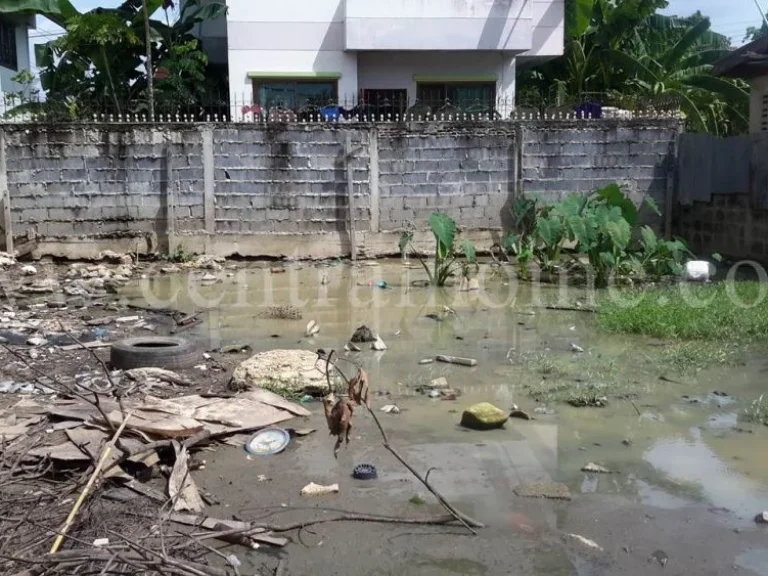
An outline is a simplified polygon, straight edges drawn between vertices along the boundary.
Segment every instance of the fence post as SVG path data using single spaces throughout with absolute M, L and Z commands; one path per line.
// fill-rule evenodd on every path
M 175 184 L 173 180 L 173 159 L 171 145 L 167 145 L 165 152 L 165 159 L 166 201 L 166 233 L 168 245 L 168 255 L 171 256 L 175 253 L 176 245 L 175 237 L 176 235 L 176 201 Z
M 6 143 L 6 132 L 0 127 L 0 200 L 2 203 L 2 211 L 3 227 L 5 239 L 5 250 L 10 254 L 14 253 L 11 213 L 10 196 L 8 185 L 7 174 Z
M 669 145 L 669 158 L 666 177 L 666 187 L 664 213 L 664 236 L 666 240 L 671 240 L 672 236 L 672 228 L 673 214 L 676 204 L 676 176 L 678 169 L 678 155 L 679 149 L 677 142 L 678 134 L 673 142 Z
M 369 153 L 370 197 L 370 232 L 379 232 L 380 223 L 379 200 L 380 202 L 379 191 L 379 162 L 378 139 L 378 131 L 374 126 L 370 131 Z
M 517 124 L 517 128 L 515 131 L 515 145 L 516 149 L 514 195 L 516 201 L 524 196 L 522 173 L 523 173 L 523 144 L 525 128 L 522 123 L 518 121 Z
M 213 129 L 209 127 L 205 127 L 202 132 L 202 149 L 204 192 L 204 221 L 206 236 L 206 253 L 210 250 L 211 236 L 215 234 L 215 191 L 214 168 Z
M 351 250 L 351 260 L 357 261 L 357 249 L 356 238 L 355 217 L 354 194 L 354 171 L 352 163 L 352 144 L 351 131 L 345 132 L 345 150 L 346 164 L 347 186 L 348 203 L 349 225 L 349 235 Z

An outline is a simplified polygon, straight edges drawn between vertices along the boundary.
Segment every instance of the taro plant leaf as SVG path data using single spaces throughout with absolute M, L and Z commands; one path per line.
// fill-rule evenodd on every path
M 717 262 L 722 262 L 723 260 L 723 259 L 722 255 L 716 252 L 711 255 L 712 259 L 716 261 Z
M 547 246 L 551 247 L 557 244 L 561 239 L 562 233 L 562 229 L 560 221 L 556 216 L 551 216 L 549 217 L 540 219 L 537 223 L 537 231 L 539 236 Z
M 670 271 L 673 275 L 678 276 L 682 276 L 684 271 L 684 267 L 682 263 L 678 262 L 672 262 L 669 266 Z
M 577 243 L 577 248 L 583 252 L 588 250 L 591 244 L 587 229 L 587 225 L 585 219 L 579 215 L 572 215 L 567 218 L 567 224 L 573 238 Z
M 405 254 L 408 246 L 412 242 L 413 236 L 413 232 L 409 231 L 404 231 L 401 235 L 398 244 L 399 249 L 401 254 Z
M 435 236 L 438 241 L 438 252 L 443 258 L 451 253 L 455 239 L 456 231 L 456 224 L 454 220 L 445 214 L 433 213 L 429 217 L 429 223 Z
M 509 233 L 503 240 L 502 245 L 503 250 L 508 253 L 516 251 L 519 239 L 518 235 L 513 233 Z
M 460 244 L 460 248 L 466 257 L 469 262 L 476 262 L 476 250 L 475 246 L 471 240 L 467 239 L 463 239 Z
M 612 267 L 615 265 L 616 261 L 612 253 L 610 252 L 601 252 L 599 255 L 600 260 L 606 265 Z
M 625 250 L 629 243 L 631 235 L 631 228 L 628 222 L 623 219 L 606 223 L 605 228 L 606 232 L 610 238 L 615 248 L 621 251 Z
M 656 251 L 658 245 L 658 241 L 655 233 L 651 227 L 647 226 L 642 227 L 640 232 L 641 236 L 641 242 L 647 255 L 649 255 Z
M 661 216 L 662 214 L 657 202 L 653 198 L 649 196 L 645 196 L 643 200 L 644 204 L 648 206 L 656 215 Z
M 637 225 L 638 215 L 637 208 L 631 200 L 622 192 L 620 187 L 616 183 L 612 183 L 596 191 L 597 195 L 606 201 L 610 205 L 620 208 L 624 219 L 632 226 Z

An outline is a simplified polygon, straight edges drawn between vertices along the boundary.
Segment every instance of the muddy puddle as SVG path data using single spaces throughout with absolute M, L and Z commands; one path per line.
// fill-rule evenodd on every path
M 732 529 L 754 525 L 754 514 L 768 508 L 768 428 L 743 423 L 738 414 L 763 391 L 768 360 L 758 354 L 739 358 L 739 362 L 681 369 L 666 360 L 670 344 L 600 332 L 592 313 L 546 309 L 546 305 L 585 307 L 595 304 L 581 288 L 524 284 L 482 268 L 479 292 L 414 287 L 411 283 L 426 278 L 422 270 L 405 267 L 400 260 L 353 267 L 347 264 L 286 266 L 285 274 L 250 265 L 215 273 L 221 282 L 203 287 L 199 275 L 154 276 L 128 285 L 122 293 L 135 303 L 204 313 L 204 322 L 184 334 L 211 349 L 230 344 L 249 344 L 256 352 L 275 348 L 342 349 L 355 329 L 363 323 L 378 332 L 389 348 L 383 353 L 366 349 L 352 356 L 362 362 L 378 395 L 375 406 L 395 402 L 403 411 L 397 416 L 382 415 L 384 423 L 417 466 L 451 470 L 440 489 L 485 520 L 514 524 L 514 505 L 499 505 L 519 484 L 540 481 L 563 481 L 575 495 L 617 498 L 659 510 L 708 509 L 713 523 Z M 304 481 L 332 480 L 355 460 L 370 456 L 378 438 L 364 415 L 360 417 L 363 436 L 338 463 L 328 459 L 333 443 L 324 433 L 320 404 L 310 403 L 319 431 L 293 452 L 297 492 Z M 457 426 L 463 407 L 486 400 L 506 410 L 514 403 L 535 416 L 533 421 L 511 420 L 504 431 L 468 432 Z M 574 408 L 563 401 L 570 389 L 591 386 L 606 394 L 607 407 Z M 404 471 L 395 469 L 375 487 L 405 504 L 413 491 Z M 462 393 L 455 402 L 429 398 L 414 390 L 441 376 Z M 424 561 L 444 573 L 485 574 L 484 566 L 424 557 Z M 302 310 L 302 320 L 268 320 L 258 316 L 270 305 L 294 305 Z M 753 573 L 765 557 L 765 550 L 741 550 L 727 562 Z M 440 354 L 477 358 L 474 369 L 437 363 L 420 365 L 418 361 Z M 244 474 L 262 474 L 252 468 L 273 465 L 248 462 L 241 451 L 235 450 L 221 459 Z M 598 462 L 615 473 L 589 474 L 579 471 L 586 462 Z M 310 319 L 320 324 L 321 332 L 311 339 L 303 334 Z M 426 315 L 442 315 L 446 306 L 456 312 L 438 321 Z M 242 508 L 252 503 L 247 494 L 238 492 Z M 585 351 L 574 353 L 572 343 Z

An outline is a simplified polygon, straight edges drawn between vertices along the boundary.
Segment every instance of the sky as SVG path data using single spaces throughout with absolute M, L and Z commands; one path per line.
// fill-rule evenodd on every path
M 686 16 L 698 10 L 711 18 L 713 30 L 730 37 L 734 45 L 742 44 L 745 30 L 750 26 L 759 26 L 761 21 L 760 13 L 755 4 L 755 0 L 669 0 L 669 6 L 664 13 Z M 118 6 L 122 0 L 73 0 L 73 4 L 81 11 L 86 11 L 98 6 Z M 40 20 L 38 24 L 38 30 L 31 33 L 36 36 L 38 42 L 52 38 L 59 29 L 47 20 Z M 763 8 L 764 12 L 768 11 L 768 0 L 757 0 Z

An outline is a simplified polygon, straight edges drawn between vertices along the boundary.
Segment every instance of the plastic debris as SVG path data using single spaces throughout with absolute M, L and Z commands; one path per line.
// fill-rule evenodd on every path
M 613 472 L 607 468 L 597 464 L 593 462 L 589 462 L 582 467 L 580 471 L 591 473 L 596 473 L 609 474 Z
M 578 353 L 584 353 L 585 351 L 583 348 L 578 345 L 574 343 L 570 343 L 569 345 L 569 349 L 571 352 Z
M 384 406 L 379 410 L 388 414 L 398 414 L 400 413 L 400 409 L 397 405 L 393 404 L 389 404 Z
M 300 493 L 303 496 L 320 496 L 327 495 L 339 492 L 339 484 L 325 485 L 320 485 L 312 482 L 307 485 L 303 487 Z
M 568 538 L 569 537 L 588 547 L 599 551 L 603 551 L 603 548 L 594 541 L 583 536 L 576 534 L 568 534 Z
M 320 328 L 316 321 L 312 320 L 307 325 L 305 333 L 307 337 L 312 337 L 320 332 Z

